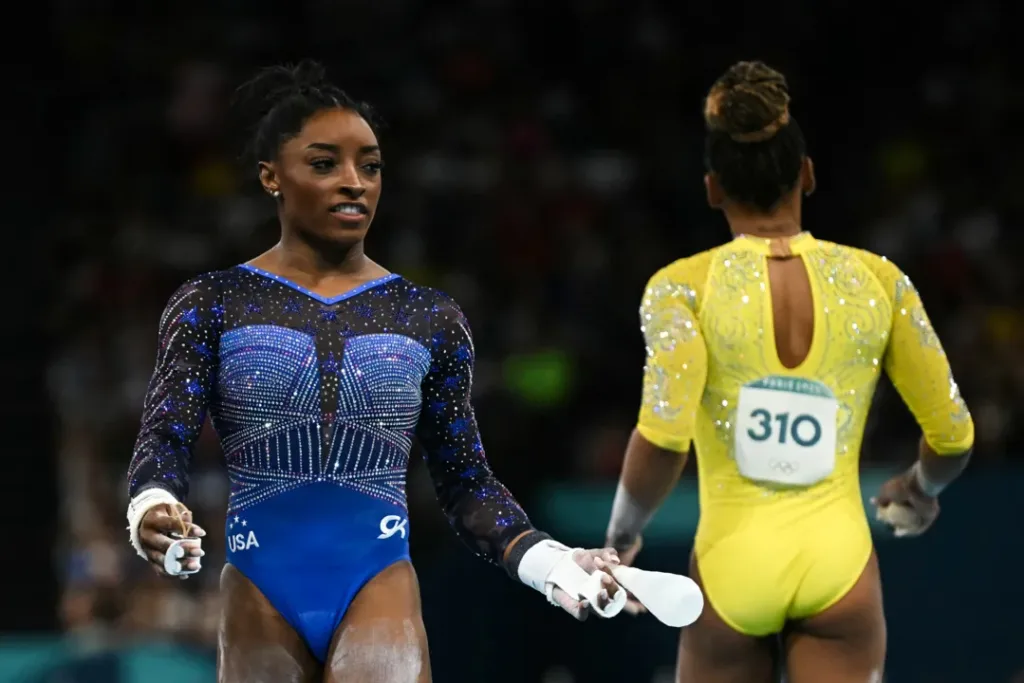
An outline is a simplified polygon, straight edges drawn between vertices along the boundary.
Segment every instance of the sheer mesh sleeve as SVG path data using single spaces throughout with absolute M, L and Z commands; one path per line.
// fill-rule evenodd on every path
M 942 345 L 930 321 L 918 292 L 908 277 L 892 262 L 867 252 L 866 260 L 885 288 L 893 305 L 892 331 L 884 359 L 884 367 L 888 376 L 920 426 L 929 446 L 939 455 L 958 455 L 970 449 L 974 439 L 974 425 L 967 407 L 961 395 Z
M 142 490 L 162 486 L 183 502 L 188 492 L 188 478 L 193 446 L 204 423 L 216 376 L 221 315 L 217 279 L 209 275 L 191 281 L 183 286 L 171 297 L 160 320 L 156 366 L 145 397 L 141 425 L 128 473 L 129 495 L 133 497 Z
M 422 385 L 423 406 L 417 429 L 417 435 L 425 450 L 425 459 L 443 510 L 456 532 L 477 554 L 498 565 L 509 542 L 523 532 L 533 528 L 527 516 L 508 490 L 494 476 L 487 461 L 470 398 L 475 355 L 471 333 L 465 317 L 455 302 L 440 294 L 432 307 L 431 348 L 432 366 Z
M 686 283 L 686 273 L 679 266 L 673 271 L 667 268 L 656 273 L 647 284 L 640 309 L 641 328 L 645 340 L 647 360 L 644 367 L 643 398 L 636 429 L 644 438 L 660 448 L 684 453 L 688 451 L 695 432 L 696 416 L 704 390 L 707 374 L 707 352 L 694 311 L 695 290 Z M 675 274 L 684 276 L 682 280 L 676 279 Z

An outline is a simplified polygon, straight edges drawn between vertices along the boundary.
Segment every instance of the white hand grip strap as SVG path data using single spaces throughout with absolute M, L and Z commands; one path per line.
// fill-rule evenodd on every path
M 197 557 L 189 558 L 196 562 L 196 567 L 193 569 L 184 569 L 182 560 L 185 559 L 188 552 L 186 545 L 200 547 L 201 543 L 201 539 L 196 537 L 187 538 L 174 540 L 169 547 L 164 557 L 163 567 L 166 573 L 171 576 L 188 576 L 199 572 L 201 568 L 201 560 Z
M 553 589 L 556 585 L 576 600 L 587 599 L 596 613 L 608 619 L 621 611 L 626 601 L 626 592 L 620 589 L 604 609 L 598 607 L 597 597 L 602 589 L 600 572 L 589 574 L 575 562 L 573 556 L 576 550 L 552 540 L 543 540 L 531 547 L 521 558 L 518 569 L 518 576 L 523 583 L 546 595 L 549 601 L 556 604 L 553 600 Z
M 616 616 L 625 606 L 627 594 L 625 590 L 619 589 L 604 608 L 599 607 L 599 595 L 605 589 L 602 580 L 603 572 L 597 571 L 590 575 L 573 560 L 574 548 L 554 566 L 547 579 L 548 587 L 546 593 L 550 603 L 558 605 L 553 598 L 553 587 L 557 586 L 576 600 L 586 600 L 594 611 L 601 617 L 610 618 Z
M 143 491 L 130 500 L 127 511 L 128 528 L 131 544 L 139 556 L 147 560 L 149 559 L 141 543 L 139 535 L 139 528 L 143 519 L 148 511 L 154 507 L 163 504 L 174 505 L 179 502 L 173 494 L 163 488 L 155 487 Z

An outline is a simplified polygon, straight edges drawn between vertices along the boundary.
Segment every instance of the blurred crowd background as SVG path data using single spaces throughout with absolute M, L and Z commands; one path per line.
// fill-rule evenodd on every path
M 311 57 L 324 61 L 336 83 L 375 106 L 388 124 L 381 137 L 386 163 L 384 197 L 367 246 L 371 256 L 395 272 L 450 292 L 468 312 L 478 350 L 475 396 L 489 457 L 500 477 L 526 502 L 551 480 L 613 485 L 638 405 L 643 354 L 636 311 L 644 282 L 658 267 L 728 239 L 725 222 L 703 204 L 701 100 L 714 79 L 735 59 L 761 58 L 786 73 L 818 173 L 819 190 L 807 203 L 806 227 L 817 236 L 875 250 L 900 264 L 919 287 L 977 423 L 977 469 L 1007 467 L 1024 452 L 1024 316 L 1020 310 L 1024 165 L 1020 148 L 1024 87 L 1005 5 L 989 0 L 933 5 L 910 24 L 888 19 L 878 2 L 684 3 L 543 0 L 214 2 L 195 7 L 65 0 L 54 4 L 55 56 L 63 64 L 63 79 L 40 86 L 63 112 L 62 195 L 52 242 L 57 292 L 46 321 L 55 346 L 47 371 L 53 411 L 62 509 L 53 565 L 61 584 L 61 628 L 87 641 L 169 638 L 207 648 L 214 642 L 226 488 L 216 436 L 208 429 L 200 441 L 191 506 L 210 535 L 206 572 L 188 583 L 161 581 L 131 554 L 124 528 L 125 475 L 154 358 L 158 315 L 176 285 L 195 274 L 243 262 L 273 245 L 277 235 L 272 203 L 259 190 L 255 170 L 236 163 L 243 137 L 230 108 L 231 90 L 260 66 Z M 918 432 L 890 386 L 882 385 L 864 444 L 865 466 L 910 462 Z M 418 462 L 410 476 L 415 551 L 420 559 L 448 551 L 446 531 Z

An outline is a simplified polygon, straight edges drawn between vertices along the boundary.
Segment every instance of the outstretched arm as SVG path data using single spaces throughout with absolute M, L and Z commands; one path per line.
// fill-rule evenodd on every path
M 534 527 L 518 502 L 493 473 L 486 458 L 471 400 L 472 378 L 475 354 L 470 328 L 461 310 L 451 299 L 439 294 L 431 309 L 431 367 L 422 385 L 422 410 L 416 433 L 424 448 L 426 461 L 441 507 L 458 536 L 479 556 L 506 569 L 511 576 L 540 591 L 578 618 L 585 618 L 588 605 L 580 597 L 572 580 L 556 578 L 575 575 L 582 581 L 597 569 L 602 561 L 617 561 L 613 552 L 572 550 Z M 605 590 L 612 586 L 610 577 L 605 575 Z M 608 600 L 605 594 L 597 602 Z
M 645 290 L 640 309 L 641 330 L 645 341 L 647 358 L 644 371 L 642 404 L 637 425 L 629 441 L 608 527 L 606 543 L 622 553 L 630 553 L 623 559 L 632 561 L 632 549 L 638 546 L 641 532 L 677 483 L 685 464 L 693 436 L 697 410 L 703 393 L 707 370 L 706 348 L 691 306 L 688 285 L 674 282 L 663 269 L 652 277 Z
M 893 384 L 914 416 L 922 431 L 917 460 L 906 472 L 885 482 L 872 502 L 876 505 L 878 518 L 892 526 L 897 536 L 915 536 L 927 530 L 939 515 L 938 494 L 959 476 L 968 463 L 974 438 L 973 422 L 955 381 L 946 355 L 926 313 L 921 298 L 908 277 L 890 261 L 864 251 L 864 258 L 886 290 L 892 307 L 891 333 L 882 365 Z
M 128 474 L 130 502 L 127 514 L 132 545 L 141 556 L 162 566 L 163 555 L 170 543 L 169 533 L 201 536 L 204 532 L 196 526 L 189 531 L 190 516 L 180 504 L 187 498 L 192 451 L 205 419 L 216 374 L 220 321 L 216 282 L 207 277 L 190 281 L 172 296 L 161 317 L 156 365 L 144 403 L 142 420 Z M 142 521 L 152 509 L 145 530 Z
M 890 262 L 877 259 L 878 274 L 889 292 L 893 307 L 892 331 L 884 360 L 885 371 L 922 430 L 918 461 L 914 466 L 915 484 L 920 485 L 928 496 L 933 496 L 951 483 L 965 469 L 974 440 L 974 425 L 969 411 L 961 395 L 942 345 L 931 323 L 919 294 L 909 278 Z

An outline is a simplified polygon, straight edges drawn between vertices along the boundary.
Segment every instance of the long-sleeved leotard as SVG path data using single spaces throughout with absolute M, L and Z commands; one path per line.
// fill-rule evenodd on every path
M 868 252 L 820 240 L 804 232 L 788 240 L 788 248 L 805 266 L 813 297 L 814 334 L 806 359 L 795 368 L 784 368 L 775 347 L 772 295 L 767 262 L 773 252 L 767 241 L 745 237 L 667 266 L 653 276 L 644 294 L 640 315 L 648 353 L 638 430 L 650 443 L 684 453 L 694 441 L 698 458 L 701 516 L 694 548 L 707 595 L 717 612 L 737 630 L 757 637 L 778 631 L 786 619 L 812 616 L 830 606 L 855 584 L 871 553 L 872 545 L 861 496 L 858 466 L 862 435 L 880 372 L 886 372 L 919 423 L 930 446 L 939 454 L 955 455 L 971 448 L 975 429 L 938 338 L 909 279 L 893 263 Z
M 405 490 L 408 459 L 414 436 L 420 439 L 441 506 L 459 536 L 479 555 L 497 564 L 511 540 L 532 527 L 525 513 L 488 466 L 470 399 L 475 354 L 470 329 L 458 305 L 445 295 L 392 274 L 337 297 L 328 300 L 285 279 L 248 265 L 192 279 L 174 294 L 161 318 L 157 364 L 144 405 L 142 423 L 128 475 L 130 496 L 152 487 L 164 487 L 182 502 L 187 499 L 191 450 L 209 411 L 223 447 L 231 483 L 228 524 L 228 560 L 254 582 L 323 659 L 333 631 L 357 590 L 384 567 L 409 556 Z

